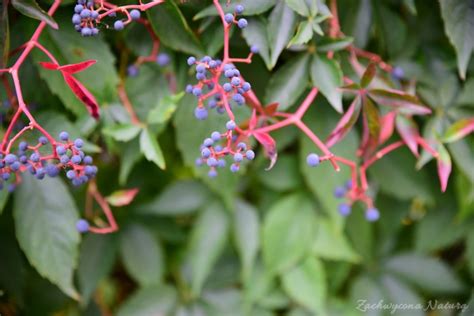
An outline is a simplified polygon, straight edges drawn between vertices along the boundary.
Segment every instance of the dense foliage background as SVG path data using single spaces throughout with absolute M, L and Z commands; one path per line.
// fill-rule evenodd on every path
M 64 64 L 96 58 L 97 64 L 77 76 L 101 104 L 101 119 L 95 121 L 65 85 L 60 75 L 37 66 L 45 57 L 36 51 L 20 72 L 25 97 L 39 121 L 54 135 L 65 129 L 73 136 L 87 139 L 86 152 L 93 154 L 99 168 L 97 185 L 106 197 L 122 189 L 139 188 L 139 193 L 130 205 L 114 208 L 120 231 L 105 235 L 85 234 L 80 237 L 73 226 L 84 210 L 86 186 L 77 189 L 58 178 L 39 181 L 25 177 L 13 195 L 1 190 L 0 243 L 0 315 L 299 315 L 386 315 L 391 311 L 382 309 L 358 310 L 359 301 L 425 305 L 429 302 L 472 303 L 464 315 L 473 315 L 474 245 L 474 144 L 472 135 L 447 146 L 454 164 L 447 192 L 441 194 L 433 161 L 416 171 L 417 162 L 407 149 L 395 151 L 377 163 L 368 173 L 381 219 L 369 224 L 357 208 L 346 220 L 338 214 L 334 188 L 349 179 L 348 169 L 336 174 L 328 164 L 310 169 L 304 162 L 308 153 L 316 150 L 313 144 L 292 126 L 272 134 L 276 140 L 280 159 L 271 171 L 264 171 L 268 163 L 262 152 L 237 175 L 222 171 L 217 179 L 209 179 L 205 170 L 193 166 L 203 139 L 226 122 L 225 116 L 211 115 L 207 121 L 194 120 L 195 97 L 181 94 L 187 83 L 196 81 L 185 60 L 190 54 L 219 56 L 223 46 L 222 26 L 210 1 L 169 1 L 146 12 L 165 52 L 171 57 L 170 65 L 143 64 L 137 77 L 127 77 L 127 66 L 151 49 L 151 41 L 143 26 L 134 23 L 121 32 L 104 31 L 96 38 L 79 37 L 71 25 L 73 2 L 66 0 L 54 17 L 60 29 L 47 28 L 40 40 Z M 441 133 L 455 120 L 474 116 L 474 62 L 468 63 L 466 79 L 460 79 L 456 53 L 445 32 L 445 23 L 471 23 L 471 34 L 455 34 L 467 43 L 463 55 L 469 60 L 474 29 L 473 1 L 468 0 L 444 1 L 443 16 L 439 1 L 387 0 L 337 0 L 342 30 L 357 46 L 375 52 L 394 65 L 402 67 L 405 78 L 413 78 L 422 101 L 434 110 L 431 116 L 416 119 L 426 134 Z M 310 81 L 307 60 L 322 39 L 315 32 L 308 48 L 285 49 L 301 22 L 308 20 L 289 8 L 283 0 L 244 1 L 249 26 L 243 31 L 235 29 L 230 40 L 233 56 L 247 56 L 250 44 L 257 44 L 261 51 L 252 64 L 238 67 L 264 103 L 297 104 Z M 314 130 L 326 138 L 340 116 L 320 95 L 303 120 Z M 10 47 L 17 47 L 29 39 L 38 22 L 9 9 Z M 129 129 L 130 118 L 118 99 L 117 86 L 123 83 L 140 120 L 152 122 L 143 131 Z M 157 138 L 164 158 L 149 162 L 140 150 L 139 137 Z M 347 157 L 355 156 L 358 139 L 356 128 L 334 151 Z M 457 315 L 459 307 L 434 310 L 430 315 Z M 394 315 L 424 315 L 423 309 L 397 310 Z M 5 103 L 0 112 L 5 123 L 12 113 Z M 459 12 L 462 2 L 470 4 L 467 11 Z M 175 90 L 169 88 L 170 77 L 176 84 Z M 40 241 L 30 236 L 46 236 Z M 48 1 L 39 4 L 46 9 Z

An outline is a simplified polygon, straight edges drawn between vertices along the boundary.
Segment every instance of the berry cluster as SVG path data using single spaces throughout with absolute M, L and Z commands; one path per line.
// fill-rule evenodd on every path
M 240 18 L 239 20 L 236 20 L 236 15 L 238 14 L 242 14 L 244 10 L 244 6 L 242 5 L 237 5 L 235 8 L 235 12 L 234 14 L 230 13 L 225 14 L 224 19 L 227 24 L 236 24 L 240 29 L 244 29 L 248 25 L 248 21 L 244 18 Z
M 86 37 L 91 36 L 95 36 L 99 34 L 98 26 L 101 22 L 102 17 L 106 16 L 111 17 L 116 17 L 116 10 L 108 10 L 102 5 L 96 4 L 95 0 L 78 0 L 73 13 L 72 22 L 76 30 L 81 33 L 81 35 Z M 121 11 L 126 14 L 127 18 L 125 21 L 121 20 L 116 20 L 113 25 L 113 28 L 118 31 L 123 30 L 125 26 L 132 21 L 140 20 L 141 15 L 140 11 L 136 9 L 133 9 L 129 11 Z
M 247 144 L 244 142 L 238 142 L 238 137 L 232 133 L 236 128 L 235 122 L 231 120 L 226 123 L 227 132 L 223 134 L 217 131 L 212 132 L 209 138 L 206 138 L 201 146 L 201 158 L 196 159 L 196 165 L 199 166 L 206 164 L 211 168 L 207 175 L 212 178 L 217 176 L 217 172 L 216 168 L 224 168 L 226 164 L 225 156 L 232 156 L 232 163 L 230 167 L 231 172 L 238 172 L 240 169 L 240 165 L 245 157 L 248 161 L 255 159 L 255 153 L 251 150 L 247 148 Z
M 339 199 L 346 199 L 352 202 L 348 203 L 344 202 L 338 205 L 338 210 L 340 214 L 345 217 L 349 216 L 352 210 L 353 201 L 357 199 L 355 197 L 360 193 L 356 191 L 360 189 L 353 186 L 352 180 L 348 180 L 344 186 L 339 186 L 334 189 L 334 196 Z M 378 209 L 374 208 L 371 203 L 370 200 L 365 201 L 370 203 L 368 203 L 368 207 L 365 212 L 365 216 L 368 221 L 373 222 L 378 220 L 380 216 Z
M 14 178 L 8 185 L 8 190 L 13 191 L 19 180 L 18 176 L 14 177 L 17 173 L 27 171 L 34 175 L 37 179 L 42 180 L 46 176 L 55 177 L 59 174 L 61 169 L 68 169 L 66 174 L 75 186 L 85 183 L 96 175 L 97 171 L 97 167 L 92 165 L 93 161 L 90 156 L 86 156 L 82 150 L 83 142 L 80 138 L 70 142 L 68 132 L 61 132 L 59 137 L 62 142 L 56 142 L 55 147 L 56 154 L 50 155 L 42 155 L 41 149 L 49 143 L 48 139 L 42 135 L 38 140 L 38 143 L 32 146 L 25 141 L 20 142 L 16 153 L 10 152 L 4 156 L 0 153 L 0 188 L 4 188 L 4 183 Z M 58 160 L 56 164 L 54 160 Z

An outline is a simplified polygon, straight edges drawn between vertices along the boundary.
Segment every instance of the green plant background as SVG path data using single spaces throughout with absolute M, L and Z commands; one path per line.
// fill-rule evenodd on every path
M 474 144 L 472 135 L 448 146 L 454 165 L 447 192 L 440 193 L 435 163 L 430 161 L 420 170 L 416 170 L 417 160 L 405 149 L 395 152 L 375 164 L 368 174 L 382 218 L 375 225 L 364 221 L 362 208 L 356 207 L 347 221 L 339 216 L 332 189 L 348 180 L 349 170 L 336 173 L 327 165 L 310 169 L 304 162 L 306 155 L 315 149 L 312 143 L 292 127 L 274 133 L 280 158 L 272 171 L 264 171 L 268 163 L 260 149 L 255 160 L 236 176 L 223 171 L 216 180 L 207 179 L 206 170 L 193 167 L 202 141 L 214 129 L 221 129 L 227 118 L 214 114 L 205 122 L 194 120 L 195 97 L 179 95 L 187 83 L 196 82 L 185 61 L 189 54 L 218 56 L 222 48 L 222 27 L 208 1 L 168 2 L 147 12 L 165 52 L 173 58 L 170 66 L 143 65 L 137 78 L 125 78 L 126 67 L 139 55 L 147 55 L 152 44 L 143 28 L 133 24 L 122 32 L 104 31 L 97 38 L 82 38 L 74 32 L 70 20 L 74 8 L 68 0 L 54 17 L 60 30 L 48 29 L 39 39 L 63 64 L 96 58 L 98 64 L 77 76 L 100 102 L 102 118 L 95 122 L 64 84 L 60 75 L 37 66 L 45 57 L 35 52 L 20 73 L 27 102 L 34 107 L 37 118 L 53 134 L 65 129 L 74 137 L 87 138 L 87 149 L 99 164 L 98 187 L 106 195 L 125 188 L 141 189 L 132 205 L 113 209 L 121 230 L 109 235 L 78 234 L 73 226 L 84 209 L 85 188 L 75 189 L 61 179 L 32 180 L 26 176 L 13 196 L 0 192 L 0 314 L 5 315 L 219 315 L 388 315 L 391 310 L 358 311 L 358 300 L 399 304 L 422 304 L 435 299 L 439 302 L 472 303 L 463 315 L 473 315 L 474 300 L 471 296 L 474 272 Z M 342 29 L 360 47 L 376 52 L 391 63 L 403 67 L 407 77 L 416 79 L 418 95 L 434 110 L 433 116 L 417 119 L 426 136 L 442 132 L 455 119 L 474 116 L 474 63 L 468 64 L 466 79 L 460 80 L 456 52 L 445 33 L 445 24 L 450 35 L 472 44 L 474 13 L 463 9 L 468 0 L 445 1 L 379 0 L 337 0 Z M 247 56 L 249 44 L 257 43 L 262 53 L 250 64 L 239 67 L 257 95 L 268 103 L 276 101 L 291 111 L 310 86 L 309 61 L 314 51 L 285 49 L 298 28 L 314 22 L 297 9 L 303 0 L 243 0 L 250 25 L 245 31 L 235 30 L 231 39 L 232 56 Z M 340 117 L 323 96 L 319 96 L 303 120 L 319 135 L 327 136 Z M 38 23 L 11 10 L 9 18 L 11 47 L 16 47 L 27 40 Z M 117 97 L 116 86 L 122 80 L 140 119 L 148 123 L 146 129 L 131 128 L 130 119 Z M 353 156 L 359 140 L 357 128 L 334 151 L 346 157 Z M 454 34 L 448 25 L 470 20 L 472 32 Z M 166 76 L 176 75 L 178 89 L 174 94 L 169 91 Z M 397 310 L 395 315 L 424 315 L 424 310 Z M 430 315 L 456 315 L 460 310 L 439 310 Z M 322 37 L 314 33 L 310 45 L 318 47 Z M 341 61 L 344 73 L 349 67 Z M 242 118 L 250 113 L 241 109 Z

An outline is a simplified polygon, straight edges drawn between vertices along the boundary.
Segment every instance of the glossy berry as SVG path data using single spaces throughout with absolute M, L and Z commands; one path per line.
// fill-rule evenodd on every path
M 6 155 L 4 160 L 7 165 L 10 165 L 17 161 L 17 156 L 13 154 L 10 154 Z
M 82 159 L 79 155 L 75 155 L 71 157 L 71 161 L 72 163 L 77 165 L 81 163 Z
M 196 60 L 196 58 L 192 56 L 187 59 L 187 64 L 190 66 L 194 64 L 195 64 Z
M 248 23 L 246 19 L 242 18 L 238 20 L 238 26 L 241 30 L 242 29 L 246 27 L 247 27 Z
M 234 86 L 239 86 L 240 84 L 240 78 L 236 77 L 233 77 L 231 81 L 231 84 Z
M 64 155 L 65 153 L 66 155 L 66 151 L 67 151 L 65 147 L 61 146 L 58 146 L 56 149 L 56 153 L 60 156 Z
M 206 159 L 210 157 L 211 153 L 211 152 L 208 148 L 204 148 L 203 150 L 202 148 L 201 155 L 202 157 Z
M 76 222 L 76 227 L 77 231 L 81 233 L 85 233 L 89 231 L 89 226 L 90 228 L 88 221 L 84 219 L 81 219 Z
M 202 91 L 201 88 L 197 87 L 194 87 L 192 91 L 193 95 L 197 96 L 195 97 L 200 97 L 202 95 Z
M 344 197 L 346 193 L 346 189 L 343 187 L 336 187 L 334 191 L 334 196 L 337 198 L 342 198 Z
M 258 46 L 254 45 L 253 45 L 250 47 L 250 51 L 255 54 L 258 54 L 259 53 L 259 49 Z
M 351 212 L 351 206 L 347 204 L 343 203 L 338 205 L 338 210 L 340 214 L 340 215 L 344 216 L 348 216 Z
M 316 154 L 314 153 L 312 153 L 308 155 L 306 159 L 307 164 L 311 167 L 315 167 L 315 166 L 319 165 L 320 161 L 320 157 Z
M 214 131 L 213 133 L 212 131 L 211 138 L 212 140 L 217 142 L 218 141 L 221 139 L 221 135 L 218 131 Z
M 235 162 L 241 162 L 243 159 L 243 155 L 240 153 L 235 153 L 233 158 Z
M 237 149 L 243 150 L 245 151 L 247 147 L 245 143 L 241 142 L 240 141 L 237 145 Z
M 130 15 L 131 19 L 135 21 L 139 19 L 141 15 L 140 11 L 135 9 L 134 9 L 130 11 Z
M 226 92 L 230 92 L 232 89 L 232 85 L 229 83 L 225 83 L 223 86 L 224 91 Z
M 372 207 L 366 210 L 365 216 L 368 221 L 373 222 L 378 220 L 380 216 L 378 209 Z
M 254 151 L 250 150 L 246 151 L 246 155 L 245 153 L 247 159 L 249 160 L 253 160 L 255 158 L 255 154 Z
M 68 170 L 70 171 L 67 171 L 66 176 L 68 179 L 73 179 L 75 178 L 77 174 L 76 175 L 76 171 L 72 170 Z
M 78 140 L 77 138 L 74 142 L 74 146 L 79 149 L 83 147 L 84 143 L 83 140 L 78 138 Z
M 83 9 L 85 10 L 82 10 L 80 14 L 81 18 L 84 18 L 85 19 L 90 17 L 91 13 L 91 11 L 87 9 Z
M 227 122 L 226 125 L 226 129 L 229 130 L 234 130 L 236 127 L 236 123 L 233 121 L 231 120 Z
M 85 156 L 83 159 L 83 163 L 86 165 L 91 165 L 93 162 L 93 160 L 91 156 Z
M 229 13 L 227 13 L 226 15 L 225 13 L 224 19 L 228 24 L 232 23 L 234 21 L 234 17 L 233 14 Z
M 21 165 L 19 161 L 17 161 L 13 162 L 10 166 L 11 170 L 15 172 L 19 170 Z
M 52 164 L 48 164 L 45 169 L 48 176 L 52 177 L 56 177 L 59 173 L 59 168 L 56 166 Z
M 206 108 L 202 107 L 197 107 L 194 112 L 195 117 L 199 120 L 205 120 L 208 116 L 208 112 Z
M 40 157 L 38 153 L 33 153 L 32 155 L 31 153 L 30 160 L 33 162 L 38 162 L 40 161 Z
M 26 151 L 28 147 L 28 143 L 23 141 L 24 142 L 20 142 L 19 146 L 19 150 L 22 151 Z
M 69 134 L 67 132 L 63 131 L 59 134 L 59 136 L 60 140 L 65 141 L 67 141 L 69 138 Z
M 41 137 L 40 136 L 38 140 L 40 144 L 46 145 L 48 143 L 48 139 L 46 137 L 42 136 Z
M 207 165 L 210 167 L 216 167 L 218 165 L 218 161 L 213 157 L 210 157 L 207 161 Z
M 203 143 L 204 146 L 206 147 L 210 147 L 212 146 L 214 142 L 213 139 L 209 138 L 206 138 Z
M 79 13 L 81 13 L 84 8 L 83 5 L 79 4 L 77 4 L 74 9 L 74 12 Z
M 232 164 L 230 168 L 231 172 L 235 173 L 239 171 L 240 167 L 239 165 L 234 163 L 235 164 Z
M 244 10 L 244 6 L 242 5 L 236 5 L 235 10 L 235 11 L 237 14 L 241 14 Z
M 163 67 L 168 65 L 170 62 L 170 58 L 168 54 L 164 53 L 160 53 L 157 57 L 156 61 L 158 65 Z
M 92 34 L 92 30 L 90 28 L 86 27 L 84 27 L 83 29 L 82 27 L 81 34 L 83 36 L 91 36 Z
M 79 25 L 81 22 L 81 16 L 78 14 L 74 14 L 72 18 L 72 23 L 75 25 Z
M 62 155 L 60 158 L 60 162 L 63 164 L 67 164 L 70 160 L 68 156 L 66 155 Z
M 247 82 L 245 82 L 244 84 L 243 82 L 242 88 L 244 91 L 245 92 L 249 91 L 251 89 L 251 85 Z
M 116 20 L 118 21 L 115 21 L 114 25 L 114 29 L 118 31 L 122 30 L 124 29 L 124 25 L 122 21 L 120 20 Z

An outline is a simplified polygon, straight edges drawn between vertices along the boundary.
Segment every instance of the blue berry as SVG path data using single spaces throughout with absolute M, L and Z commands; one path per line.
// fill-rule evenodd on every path
M 85 156 L 83 159 L 83 163 L 86 165 L 91 165 L 93 162 L 93 160 L 91 156 Z
M 211 153 L 211 152 L 208 148 L 204 148 L 203 150 L 202 148 L 201 155 L 202 157 L 206 159 L 210 157 Z
M 16 188 L 16 185 L 12 183 L 12 184 L 9 185 L 7 189 L 9 193 L 13 193 Z
M 20 142 L 19 146 L 19 150 L 22 151 L 26 151 L 28 147 L 28 143 L 23 141 L 24 142 Z
M 234 69 L 233 72 L 234 76 L 240 76 L 240 71 L 238 69 Z
M 213 157 L 210 157 L 207 161 L 207 165 L 210 167 L 214 167 L 218 165 L 218 161 Z
M 202 72 L 198 72 L 196 75 L 196 79 L 199 81 L 205 80 L 206 78 L 206 74 Z
M 315 167 L 315 166 L 319 165 L 320 161 L 320 159 L 318 155 L 314 153 L 312 153 L 308 155 L 306 159 L 307 164 L 311 167 Z
M 235 173 L 239 171 L 240 167 L 239 165 L 234 163 L 235 164 L 232 164 L 230 168 L 231 172 Z
M 81 22 L 81 16 L 78 14 L 74 14 L 72 18 L 72 23 L 75 25 L 79 25 Z
M 45 169 L 46 169 L 46 173 L 51 177 L 56 177 L 59 173 L 59 168 L 56 166 L 52 164 L 48 164 Z
M 224 20 L 229 24 L 233 22 L 234 21 L 234 17 L 233 14 L 229 13 L 228 13 L 224 16 Z
M 209 67 L 212 68 L 216 68 L 218 65 L 217 61 L 211 60 L 209 63 Z
M 238 26 L 241 30 L 242 29 L 246 27 L 247 27 L 248 23 L 246 19 L 242 18 L 238 20 Z
M 79 149 L 83 147 L 84 143 L 83 140 L 78 138 L 78 140 L 77 138 L 74 142 L 74 146 Z
M 210 171 L 209 169 L 208 176 L 211 178 L 215 178 L 217 175 L 217 171 L 215 169 L 211 169 Z
M 36 170 L 36 174 L 35 174 L 37 179 L 42 180 L 45 176 L 46 172 L 45 172 L 44 168 L 39 168 Z
M 80 4 L 84 5 L 86 2 L 86 0 L 78 0 L 77 2 Z
M 233 95 L 232 99 L 239 105 L 241 105 L 245 103 L 245 99 L 241 94 L 237 93 Z
M 227 122 L 226 125 L 226 129 L 229 130 L 234 130 L 236 127 L 236 123 L 233 121 L 231 120 Z
M 87 165 L 86 167 L 85 165 L 84 171 L 85 175 L 90 176 L 96 175 L 95 174 L 95 170 L 93 166 L 91 166 Z
M 19 170 L 21 165 L 19 161 L 16 161 L 12 163 L 10 167 L 12 171 L 16 172 L 17 171 Z
M 345 186 L 347 190 L 351 190 L 352 188 L 352 180 L 348 180 L 345 184 Z
M 206 138 L 203 143 L 205 147 L 210 147 L 212 146 L 214 142 L 213 139 L 209 138 Z
M 79 219 L 76 223 L 76 227 L 77 231 L 81 233 L 85 233 L 88 232 L 90 227 L 88 221 L 84 219 Z
M 242 88 L 244 92 L 248 92 L 251 88 L 251 86 L 248 82 L 244 82 L 246 83 L 243 83 Z
M 196 67 L 196 71 L 199 72 L 205 72 L 206 70 L 206 66 L 203 64 L 198 64 Z
M 340 214 L 340 215 L 344 216 L 348 216 L 351 212 L 351 206 L 345 203 L 342 203 L 338 205 L 338 210 Z
M 253 54 L 257 54 L 259 53 L 259 49 L 258 46 L 254 45 L 253 44 L 250 48 L 250 50 Z
M 247 151 L 246 152 L 246 157 L 248 160 L 252 160 L 255 158 L 255 154 L 254 151 L 250 150 L 249 150 Z
M 217 152 L 221 152 L 222 150 L 222 146 L 218 145 L 214 147 L 214 150 Z
M 403 79 L 404 75 L 405 77 L 405 73 L 402 67 L 397 66 L 392 69 L 392 75 L 394 79 L 399 80 Z
M 60 162 L 63 164 L 67 164 L 69 161 L 70 160 L 68 156 L 66 155 L 62 155 L 60 158 Z
M 194 87 L 192 91 L 193 95 L 197 96 L 195 97 L 200 97 L 202 95 L 202 91 L 201 88 L 197 87 Z
M 233 77 L 231 81 L 231 84 L 235 86 L 239 86 L 240 84 L 240 78 L 236 77 Z
M 185 89 L 185 92 L 191 94 L 193 90 L 193 86 L 189 84 L 188 84 Z
M 229 83 L 225 83 L 223 86 L 224 91 L 226 92 L 230 92 L 232 89 L 232 85 Z
M 10 173 L 5 172 L 5 173 L 2 174 L 2 179 L 6 181 L 10 179 Z
M 70 171 L 67 171 L 66 176 L 68 179 L 72 179 L 76 178 L 76 171 L 72 170 L 68 170 Z
M 234 69 L 234 66 L 231 64 L 225 64 L 223 68 L 224 71 L 226 71 L 230 69 Z
M 85 19 L 90 17 L 91 13 L 92 12 L 88 9 L 83 9 L 81 13 L 80 14 L 81 18 L 84 18 Z
M 346 189 L 343 187 L 336 187 L 334 191 L 334 196 L 337 198 L 342 198 L 344 197 L 346 193 Z
M 203 160 L 201 158 L 197 158 L 195 161 L 195 165 L 198 166 L 198 167 L 203 165 Z
M 224 76 L 228 78 L 232 78 L 234 75 L 234 71 L 231 69 L 229 69 L 224 72 Z
M 114 29 L 118 31 L 122 30 L 124 29 L 124 25 L 122 21 L 120 20 L 116 20 L 118 21 L 115 21 L 114 25 Z
M 38 140 L 42 145 L 46 145 L 48 143 L 48 139 L 46 137 L 42 136 L 41 137 L 40 136 Z
M 13 154 L 9 154 L 7 155 L 6 155 L 4 160 L 7 165 L 10 165 L 16 161 L 17 161 L 17 156 Z
M 74 12 L 78 13 L 82 13 L 80 12 L 84 9 L 83 5 L 77 4 L 74 9 Z
M 237 14 L 241 14 L 244 10 L 244 6 L 239 4 L 240 5 L 236 5 L 235 10 L 235 11 Z
M 75 155 L 71 157 L 71 161 L 72 163 L 77 165 L 81 163 L 82 159 L 81 156 L 77 155 Z
M 199 120 L 205 120 L 208 116 L 208 112 L 206 108 L 202 107 L 197 107 L 194 112 L 195 117 Z
M 93 19 L 97 19 L 99 17 L 99 13 L 96 11 L 92 11 L 91 14 L 91 18 Z
M 56 149 L 56 153 L 60 156 L 64 155 L 65 153 L 66 155 L 66 151 L 67 151 L 65 147 L 61 146 L 58 146 Z
M 91 36 L 92 34 L 92 30 L 88 27 L 84 27 L 83 29 L 82 27 L 81 34 L 83 36 Z
M 164 53 L 160 53 L 157 57 L 156 61 L 158 65 L 163 67 L 169 64 L 170 62 L 170 56 L 168 54 Z
M 219 141 L 221 139 L 221 135 L 220 132 L 216 131 L 214 131 L 213 133 L 212 131 L 211 138 L 214 141 Z
M 209 56 L 204 56 L 201 60 L 202 62 L 207 63 L 211 61 L 213 59 Z
M 241 142 L 237 144 L 237 149 L 243 150 L 245 151 L 247 147 L 247 145 L 245 143 Z
M 196 58 L 192 56 L 187 59 L 187 64 L 190 66 L 194 64 L 195 64 L 196 60 Z
M 63 131 L 59 134 L 59 136 L 60 140 L 65 141 L 67 141 L 69 138 L 69 134 L 67 132 Z
M 373 222 L 378 220 L 380 216 L 378 209 L 372 207 L 366 210 L 365 216 L 368 221 Z
M 26 155 L 21 155 L 23 156 L 20 156 L 19 160 L 22 164 L 26 164 L 28 161 L 28 159 Z
M 217 167 L 221 168 L 225 167 L 226 163 L 227 162 L 223 159 L 219 159 L 218 162 Z
M 30 155 L 30 159 L 32 162 L 36 162 L 35 163 L 40 161 L 40 155 L 38 153 L 34 153 Z
M 140 11 L 135 9 L 134 9 L 130 11 L 130 15 L 131 19 L 135 21 L 139 19 L 141 15 Z
M 139 72 L 139 68 L 137 66 L 133 65 L 129 65 L 127 69 L 127 75 L 130 77 L 134 77 L 138 76 Z
M 235 153 L 233 158 L 235 162 L 241 162 L 243 159 L 243 155 L 240 153 Z

